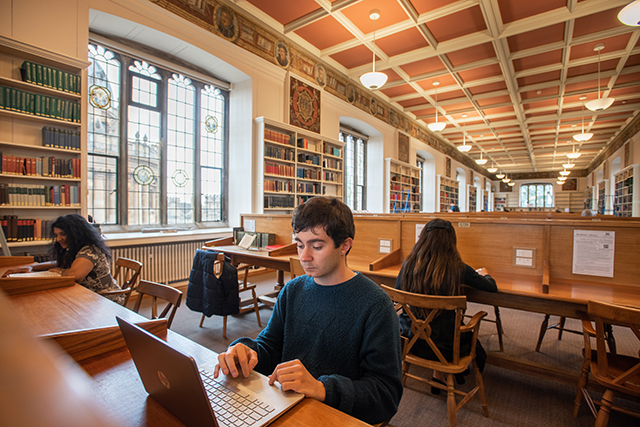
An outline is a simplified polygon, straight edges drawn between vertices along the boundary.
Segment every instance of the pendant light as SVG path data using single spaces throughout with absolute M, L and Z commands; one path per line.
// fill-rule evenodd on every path
M 618 15 L 618 19 L 624 24 L 630 26 L 640 26 L 640 0 L 636 0 L 626 6 L 620 11 Z
M 515 182 L 511 181 L 506 184 L 511 187 L 515 186 Z
M 600 98 L 600 51 L 604 49 L 605 45 L 603 44 L 598 44 L 594 47 L 594 51 L 598 51 L 598 99 L 587 102 L 585 105 L 589 110 L 596 112 L 604 110 L 610 107 L 614 103 L 614 98 Z
M 501 173 L 496 174 L 496 178 L 500 180 L 503 180 L 501 179 L 505 178 L 505 174 L 501 172 Z
M 593 136 L 593 133 L 585 133 L 584 130 L 584 112 L 583 114 L 585 104 L 584 103 L 584 99 L 586 99 L 586 97 L 581 97 L 579 98 L 582 102 L 582 108 L 581 106 L 582 117 L 582 133 L 573 135 L 574 140 L 581 142 L 590 140 Z
M 364 73 L 360 78 L 361 83 L 366 87 L 371 90 L 379 89 L 387 82 L 388 77 L 385 73 L 375 71 L 375 65 L 376 59 L 375 50 L 374 48 L 373 55 L 373 61 L 372 72 Z M 376 9 L 370 11 L 370 19 L 374 21 L 373 42 L 375 48 L 375 21 L 380 18 L 380 11 Z
M 483 153 L 481 150 L 481 155 L 480 159 L 476 159 L 476 163 L 480 165 L 483 165 L 487 163 L 487 159 L 483 158 Z
M 560 181 L 564 182 L 567 178 L 566 176 L 561 176 L 556 179 L 559 181 Z
M 435 123 L 430 123 L 427 125 L 429 129 L 433 132 L 437 132 L 441 131 L 445 128 L 446 124 L 446 123 L 442 122 L 438 122 L 437 96 L 437 86 L 441 83 L 437 80 L 433 81 L 433 86 L 435 86 L 435 116 L 436 120 Z
M 463 145 L 457 147 L 459 151 L 463 152 L 467 152 L 472 148 L 471 145 L 466 145 L 466 134 L 465 130 L 466 126 L 466 119 L 467 115 L 463 114 L 462 116 L 464 120 L 463 123 Z
M 568 169 L 574 168 L 575 164 L 569 161 L 569 162 L 562 164 L 563 168 Z
M 579 158 L 581 154 L 580 152 L 576 152 L 575 149 L 575 144 L 572 144 L 573 148 L 573 151 L 569 153 L 566 154 L 567 157 L 572 160 Z
M 565 177 L 569 175 L 571 172 L 572 171 L 564 170 L 559 172 L 560 175 Z
M 497 172 L 498 169 L 494 164 L 492 160 L 492 167 L 488 168 L 487 167 L 487 171 L 490 173 L 494 173 Z

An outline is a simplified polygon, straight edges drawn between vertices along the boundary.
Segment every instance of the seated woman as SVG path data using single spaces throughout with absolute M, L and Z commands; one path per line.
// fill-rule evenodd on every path
M 52 234 L 54 239 L 49 250 L 49 254 L 52 261 L 13 268 L 6 271 L 4 275 L 19 273 L 27 273 L 33 271 L 43 271 L 47 270 L 60 272 L 61 276 L 73 276 L 77 283 L 95 292 L 120 289 L 110 273 L 109 264 L 111 257 L 110 251 L 96 228 L 92 226 L 81 216 L 76 213 L 58 217 L 52 224 Z M 124 302 L 125 295 L 107 296 L 114 301 L 121 304 Z
M 455 230 L 449 221 L 438 218 L 430 221 L 422 231 L 418 241 L 404 262 L 396 281 L 396 288 L 411 293 L 441 296 L 456 296 L 461 294 L 460 288 L 462 284 L 490 292 L 497 292 L 496 282 L 484 268 L 476 270 L 463 262 L 458 251 Z M 432 331 L 431 337 L 445 358 L 449 360 L 453 359 L 453 336 L 455 317 L 455 311 L 444 311 L 436 316 L 431 323 Z M 437 360 L 437 357 L 429 346 L 424 340 L 420 340 L 413 346 L 412 351 L 416 356 L 431 360 Z M 468 332 L 461 336 L 460 356 L 466 356 L 470 352 L 472 333 Z M 401 314 L 400 321 L 402 335 L 410 339 L 412 335 L 410 318 L 405 314 Z M 483 370 L 486 360 L 486 354 L 478 340 L 476 348 L 476 359 L 479 369 Z M 444 384 L 445 377 L 441 372 L 433 371 L 433 379 Z M 440 389 L 432 387 L 432 394 L 439 394 Z M 414 313 L 420 318 L 426 318 L 426 313 Z M 459 383 L 464 382 L 464 376 L 456 376 Z

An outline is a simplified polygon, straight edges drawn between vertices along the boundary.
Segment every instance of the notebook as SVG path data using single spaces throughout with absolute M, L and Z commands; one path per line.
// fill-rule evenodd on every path
M 199 371 L 194 359 L 170 347 L 167 343 L 139 327 L 116 316 L 117 321 L 138 372 L 146 390 L 157 402 L 188 426 L 217 427 L 261 427 L 270 423 L 302 399 L 304 395 L 282 390 L 279 385 L 269 386 L 267 376 L 252 371 L 249 378 L 233 378 L 220 374 L 219 379 L 214 379 L 212 370 L 204 369 Z

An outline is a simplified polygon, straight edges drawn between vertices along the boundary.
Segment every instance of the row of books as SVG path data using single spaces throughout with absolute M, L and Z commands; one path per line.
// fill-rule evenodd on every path
M 80 131 L 50 127 L 42 127 L 42 146 L 48 147 L 78 151 L 81 149 L 81 142 Z
M 8 155 L 0 152 L 0 173 L 4 174 L 34 176 L 65 178 L 80 178 L 81 174 L 80 167 L 81 163 L 79 158 L 67 159 L 57 158 L 53 156 L 34 158 L 26 158 Z
M 265 173 L 289 177 L 294 177 L 294 167 L 292 166 L 282 165 L 265 161 Z
M 0 86 L 0 109 L 4 109 L 21 113 L 51 118 L 77 123 L 81 123 L 81 107 L 79 103 L 39 94 L 35 94 L 6 86 Z
M 325 143 L 323 146 L 323 153 L 331 155 L 338 157 L 341 157 L 341 150 L 338 148 L 332 147 L 328 145 Z
M 16 242 L 27 241 L 46 240 L 50 240 L 50 233 L 51 225 L 54 220 L 30 219 L 23 219 L 19 218 L 15 215 L 5 215 L 0 221 L 7 242 Z
M 300 163 L 304 163 L 316 165 L 320 166 L 320 156 L 316 155 L 301 153 L 299 154 L 298 155 L 298 162 Z
M 297 175 L 296 173 L 297 178 L 311 179 L 316 180 L 320 180 L 320 170 L 314 170 L 302 168 L 297 168 Z
M 294 209 L 294 197 L 290 196 L 282 196 L 264 195 L 264 209 Z
M 293 192 L 293 184 L 289 181 L 267 180 L 265 180 L 264 185 L 264 191 L 277 192 Z
M 290 135 L 268 129 L 265 129 L 264 134 L 264 139 L 266 140 L 275 142 L 292 146 L 294 146 L 291 134 Z
M 265 156 L 268 157 L 282 160 L 293 161 L 295 160 L 295 153 L 293 149 L 289 149 L 272 146 L 265 146 Z
M 336 169 L 338 170 L 341 169 L 341 162 L 340 160 L 332 159 L 324 159 L 323 162 L 323 167 L 327 168 Z
M 319 184 L 305 183 L 297 183 L 296 189 L 298 194 L 299 193 L 314 194 L 314 195 L 318 194 L 322 194 L 321 191 L 321 185 Z
M 44 207 L 49 206 L 80 207 L 80 197 L 78 185 L 56 185 L 52 186 L 44 185 L 30 185 L 7 183 L 0 183 L 0 205 L 5 206 L 27 207 L 32 206 L 36 207 L 40 206 Z
M 81 79 L 79 75 L 74 74 L 51 67 L 35 63 L 28 61 L 24 61 L 20 70 L 21 74 L 22 80 L 26 82 L 66 92 L 77 94 L 81 94 Z
M 323 174 L 323 180 L 338 183 L 340 183 L 341 178 L 341 174 L 333 172 L 324 171 Z

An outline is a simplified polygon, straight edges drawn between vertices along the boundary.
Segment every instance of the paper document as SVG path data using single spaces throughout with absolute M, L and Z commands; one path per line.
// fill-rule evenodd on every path
M 49 270 L 45 271 L 42 271 L 26 273 L 16 273 L 8 275 L 7 277 L 18 278 L 41 277 L 61 277 L 61 274 L 58 272 L 47 271 Z
M 572 273 L 586 275 L 606 277 L 614 277 L 615 232 L 611 231 L 583 230 L 574 230 L 573 255 L 573 264 Z
M 256 234 L 250 235 L 252 234 L 245 234 L 239 244 L 239 246 L 245 249 L 249 249 L 249 248 L 255 239 L 257 235 Z

